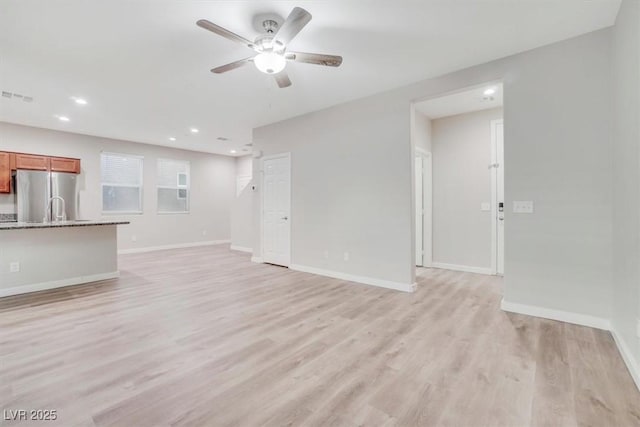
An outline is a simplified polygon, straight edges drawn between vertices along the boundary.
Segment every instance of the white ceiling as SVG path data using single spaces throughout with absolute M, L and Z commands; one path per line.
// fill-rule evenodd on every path
M 503 105 L 503 87 L 500 82 L 499 84 L 488 84 L 464 90 L 454 93 L 416 103 L 415 109 L 430 119 L 436 119 L 471 112 L 500 107 Z M 489 89 L 493 89 L 495 93 L 489 96 L 485 95 L 484 92 Z
M 621 0 L 486 0 L 354 1 L 338 0 L 314 1 L 69 0 L 2 0 L 0 19 L 0 89 L 34 97 L 33 103 L 0 97 L 0 120 L 4 121 L 80 133 L 225 154 L 251 141 L 252 128 L 505 56 L 612 25 Z M 343 65 L 337 69 L 297 63 L 287 65 L 293 87 L 279 90 L 272 78 L 249 66 L 221 75 L 210 74 L 210 68 L 251 55 L 251 51 L 194 25 L 203 17 L 252 40 L 258 33 L 252 22 L 257 14 L 274 13 L 285 17 L 294 6 L 305 7 L 314 18 L 290 45 L 294 50 L 343 55 Z M 90 103 L 82 108 L 72 103 L 71 96 L 84 96 Z M 59 122 L 54 115 L 67 115 L 71 120 L 66 123 Z M 195 126 L 201 130 L 197 135 L 189 135 L 188 128 Z M 230 138 L 226 143 L 216 140 L 218 136 Z M 171 135 L 179 139 L 174 142 L 167 140 Z

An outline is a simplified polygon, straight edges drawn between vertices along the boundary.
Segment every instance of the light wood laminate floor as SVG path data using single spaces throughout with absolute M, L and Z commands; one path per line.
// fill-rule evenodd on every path
M 231 251 L 224 245 L 122 256 L 120 279 L 0 300 L 0 409 L 56 409 L 58 421 L 32 423 L 41 426 L 195 426 L 319 425 L 417 426 L 640 426 L 640 397 L 608 332 L 500 311 L 501 280 L 494 277 L 434 269 L 420 271 L 417 293 L 407 294 L 249 262 L 249 255 Z

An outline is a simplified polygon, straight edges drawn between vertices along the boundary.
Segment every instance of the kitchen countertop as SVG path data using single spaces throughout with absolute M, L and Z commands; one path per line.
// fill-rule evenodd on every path
M 62 221 L 46 223 L 9 222 L 0 222 L 0 230 L 32 229 L 46 228 L 82 227 L 91 226 L 118 225 L 122 225 L 129 224 L 129 221 L 115 220 L 77 220 L 75 221 Z

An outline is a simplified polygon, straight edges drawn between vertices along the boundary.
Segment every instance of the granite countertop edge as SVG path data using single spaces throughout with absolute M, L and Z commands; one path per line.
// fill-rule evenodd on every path
M 117 225 L 125 225 L 130 223 L 129 221 L 115 220 L 82 220 L 78 221 L 65 221 L 46 223 L 7 222 L 0 223 L 0 230 L 34 229 L 47 228 L 57 228 L 80 227 L 96 226 Z

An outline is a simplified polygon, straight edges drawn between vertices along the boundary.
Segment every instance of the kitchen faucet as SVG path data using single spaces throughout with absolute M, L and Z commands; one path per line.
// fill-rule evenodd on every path
M 63 198 L 59 196 L 54 196 L 49 199 L 48 203 L 47 210 L 44 220 L 44 222 L 66 221 L 66 211 L 65 202 Z M 62 215 L 58 215 L 58 209 L 56 209 L 56 213 L 57 214 L 53 215 L 52 208 L 54 200 L 59 200 L 62 204 Z

